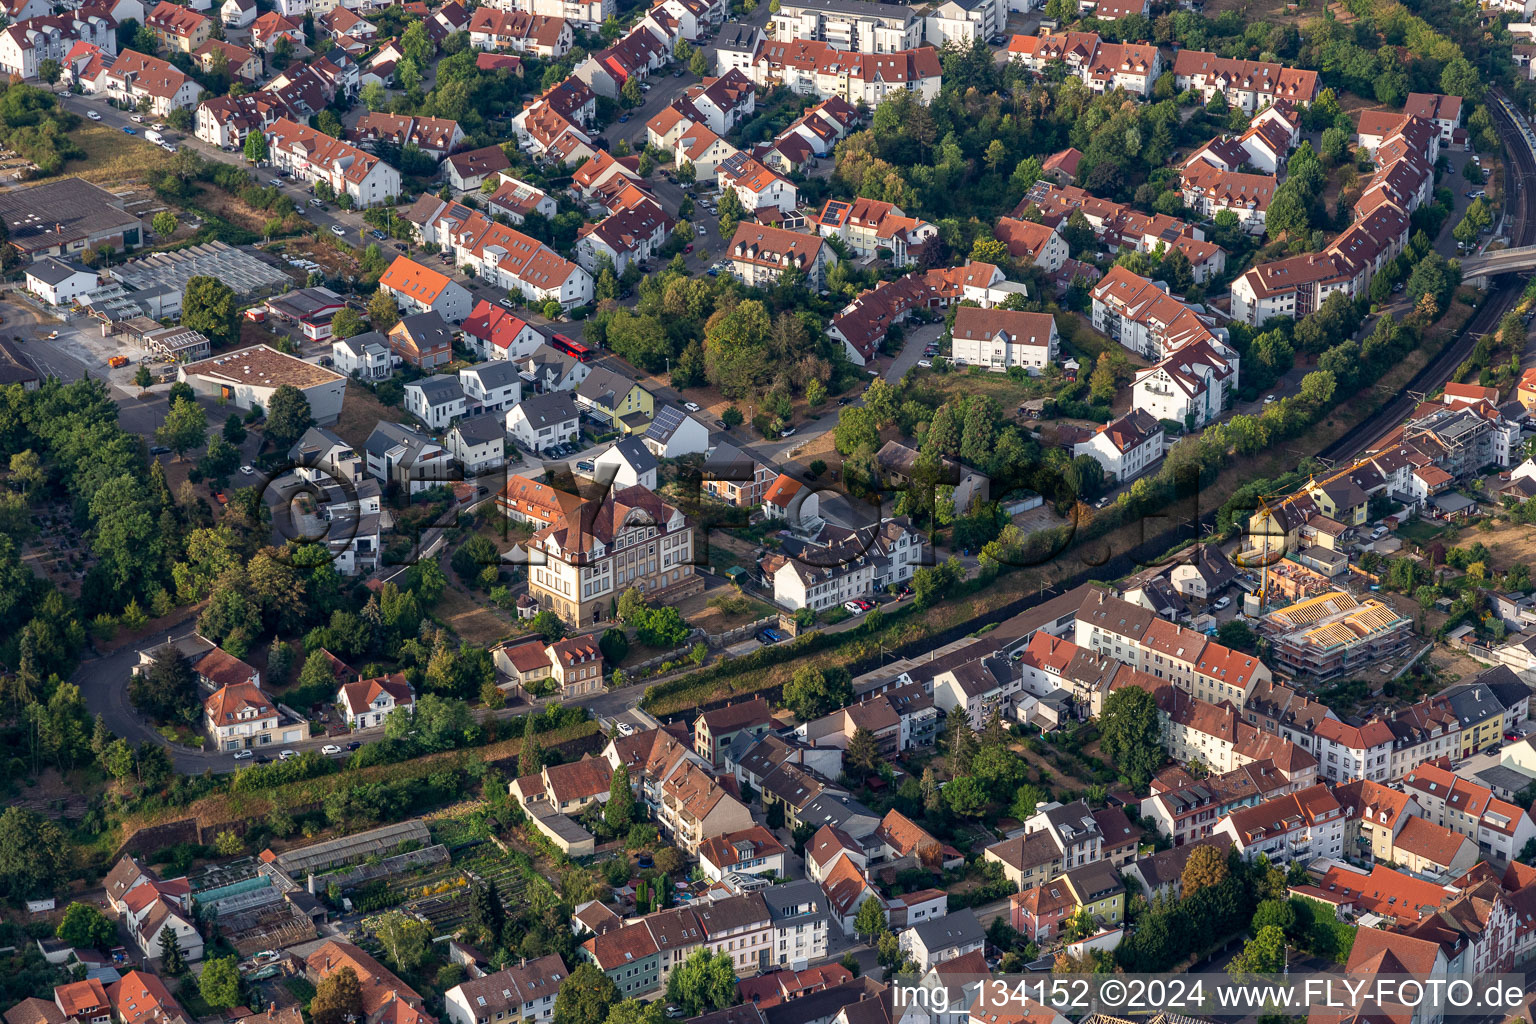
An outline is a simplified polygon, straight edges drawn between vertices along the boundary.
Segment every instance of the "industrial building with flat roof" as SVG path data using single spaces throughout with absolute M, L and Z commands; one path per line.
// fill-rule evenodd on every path
M 227 401 L 242 409 L 269 408 L 272 396 L 279 387 L 287 385 L 297 388 L 308 400 L 313 417 L 318 425 L 334 424 L 341 412 L 347 377 L 329 369 L 280 352 L 266 345 L 256 345 L 208 359 L 179 366 L 178 380 L 188 383 L 199 395 Z
M 124 200 L 99 187 L 74 176 L 30 187 L 0 193 L 0 215 L 4 220 L 9 243 L 30 259 L 48 255 L 75 256 L 105 245 L 116 251 L 143 242 L 140 218 L 124 209 Z
M 219 241 L 212 241 L 172 252 L 155 253 L 110 269 L 109 276 L 131 290 L 136 299 L 137 293 L 158 292 L 168 296 L 160 305 L 161 315 L 170 315 L 180 311 L 180 297 L 191 278 L 201 276 L 213 277 L 228 285 L 238 296 L 249 297 L 265 291 L 288 287 L 292 282 L 285 272 L 253 255 Z

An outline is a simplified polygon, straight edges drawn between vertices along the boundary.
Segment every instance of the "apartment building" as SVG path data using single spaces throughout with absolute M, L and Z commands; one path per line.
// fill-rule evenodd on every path
M 325 182 L 339 195 L 346 194 L 356 206 L 365 208 L 378 205 L 399 195 L 401 191 L 401 179 L 398 170 L 378 158 L 355 147 L 286 118 L 281 118 L 264 128 L 271 166 L 293 173 L 299 180 L 311 183 Z
M 695 752 L 717 767 L 723 764 L 724 748 L 739 736 L 746 735 L 761 737 L 773 728 L 774 722 L 766 699 L 760 697 L 732 704 L 702 713 L 693 723 L 693 740 Z
M 771 38 L 778 41 L 809 40 L 823 42 L 837 49 L 862 53 L 889 53 L 916 48 L 924 42 L 924 21 L 914 8 L 903 5 L 872 2 L 868 0 L 791 0 L 782 4 L 771 19 Z
M 1231 812 L 1216 825 L 1212 832 L 1229 836 L 1244 859 L 1252 860 L 1263 853 L 1271 863 L 1283 868 L 1293 861 L 1306 864 L 1319 857 L 1338 858 L 1344 855 L 1345 813 L 1326 785 L 1319 784 L 1297 793 L 1289 793 L 1260 804 Z
M 963 306 L 957 310 L 952 330 L 952 357 L 955 361 L 1002 372 L 1017 365 L 1033 376 L 1041 375 L 1047 366 L 1057 360 L 1059 340 L 1054 319 L 1050 314 Z
M 1330 679 L 1406 649 L 1411 640 L 1412 622 L 1375 598 L 1360 600 L 1342 590 L 1314 596 L 1268 613 L 1259 623 L 1259 632 L 1269 640 L 1275 660 L 1288 671 L 1307 674 L 1319 679 Z M 1384 752 L 1391 737 L 1377 736 Z M 1380 768 L 1383 778 L 1389 766 L 1384 761 Z
M 814 221 L 818 233 L 825 237 L 837 237 L 864 258 L 877 257 L 884 253 L 895 267 L 905 267 L 915 264 L 926 243 L 937 235 L 938 227 L 918 218 L 909 217 L 899 206 L 882 201 L 858 197 L 852 201 L 828 199 Z
M 837 262 L 837 257 L 825 241 L 816 236 L 743 221 L 737 226 L 724 255 L 730 263 L 733 275 L 750 287 L 772 287 L 780 282 L 787 270 L 803 275 L 805 286 L 817 291 L 823 287 L 827 270 Z
M 253 682 L 241 682 L 222 686 L 204 701 L 204 714 L 206 727 L 218 751 L 233 751 L 255 747 L 297 742 L 308 735 L 306 722 L 287 714 Z
M 1482 855 L 1497 867 L 1506 867 L 1523 850 L 1525 843 L 1536 836 L 1536 824 L 1524 809 L 1496 797 L 1487 787 L 1463 779 L 1451 773 L 1442 762 L 1420 764 L 1404 776 L 1401 784 L 1404 791 L 1412 796 L 1421 808 L 1424 818 L 1476 841 Z
M 1235 651 L 1200 634 L 1161 619 L 1137 605 L 1097 590 L 1091 591 L 1078 611 L 1074 632 L 1077 645 L 1112 658 L 1159 679 L 1166 680 L 1200 700 L 1229 703 L 1240 709 L 1256 684 L 1273 680 L 1270 670 L 1258 658 Z
M 693 572 L 693 530 L 680 511 L 662 502 L 655 494 L 642 487 L 630 487 L 606 496 L 595 509 L 581 508 L 571 516 L 562 515 L 536 533 L 527 545 L 541 553 L 530 565 L 530 596 L 573 626 L 586 626 L 605 617 L 617 594 L 636 588 L 652 601 L 665 601 L 668 595 L 689 592 L 700 585 Z
M 1131 481 L 1145 472 L 1162 457 L 1165 447 L 1165 432 L 1160 420 L 1145 410 L 1133 408 L 1130 412 L 1106 425 L 1099 427 L 1087 441 L 1079 442 L 1072 447 L 1074 456 L 1089 455 L 1103 466 L 1107 478 L 1121 484 Z
M 1175 848 L 1213 836 L 1216 824 L 1235 810 L 1256 805 L 1293 790 L 1293 782 L 1276 768 L 1272 759 L 1265 759 L 1197 779 L 1181 768 L 1170 768 L 1158 773 L 1150 783 L 1150 795 L 1141 800 L 1139 814 L 1155 823 L 1159 831 L 1170 839 Z
M 1266 106 L 1282 101 L 1298 106 L 1308 106 L 1319 92 L 1319 74 L 1315 71 L 1287 68 L 1277 63 L 1224 58 L 1208 52 L 1185 49 L 1177 53 L 1172 70 L 1178 90 L 1195 90 L 1206 104 L 1218 93 L 1224 94 L 1228 104 L 1251 114 Z
M 933 101 L 942 86 L 942 67 L 935 49 L 928 47 L 882 52 L 846 51 L 826 42 L 798 39 L 789 42 L 770 40 L 762 45 L 750 67 L 750 78 L 760 88 L 786 87 L 797 93 L 826 99 L 836 97 L 855 105 L 862 103 L 872 109 L 897 92 L 910 92 L 924 104 Z
M 570 974 L 559 954 L 550 954 L 510 966 L 500 971 L 462 982 L 444 993 L 444 1017 L 451 1024 L 515 1024 L 522 1021 L 547 1021 L 552 1017 L 554 1004 L 560 985 Z

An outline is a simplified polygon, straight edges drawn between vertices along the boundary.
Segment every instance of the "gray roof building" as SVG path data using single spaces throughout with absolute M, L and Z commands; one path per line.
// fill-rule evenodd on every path
M 555 391 L 527 397 L 517 406 L 535 429 L 567 422 L 578 418 L 578 412 L 570 393 L 563 391 Z

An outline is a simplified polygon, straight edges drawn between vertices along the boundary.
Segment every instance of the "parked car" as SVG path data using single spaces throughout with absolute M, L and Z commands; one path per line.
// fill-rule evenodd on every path
M 243 749 L 237 751 L 232 755 L 234 760 L 246 760 L 254 757 L 254 752 L 249 749 Z
M 255 471 L 254 467 L 250 464 L 245 464 L 241 466 L 240 471 L 243 475 L 253 475 Z
M 792 427 L 787 427 L 780 431 L 780 437 L 788 437 L 793 436 L 796 432 L 797 428 L 790 426 Z
M 145 123 L 145 119 L 142 115 L 138 114 L 131 115 L 131 119 L 134 123 L 141 124 Z
M 695 413 L 701 411 L 701 407 L 697 403 L 690 401 L 686 401 L 682 404 L 687 411 Z
M 370 235 L 376 239 L 381 240 L 385 239 L 387 237 L 383 231 L 375 229 L 370 232 Z
M 1231 605 L 1231 598 L 1228 596 L 1223 596 L 1216 601 L 1212 606 L 1214 610 L 1223 610 Z
M 859 614 L 866 609 L 861 607 L 861 602 L 853 600 L 845 601 L 843 606 L 846 611 L 853 615 Z
M 284 761 L 298 756 L 296 752 L 290 749 L 285 749 L 279 753 L 278 758 L 279 761 Z
M 137 131 L 130 126 L 123 126 L 122 132 L 129 135 L 136 135 Z
M 96 110 L 90 110 L 86 113 L 88 118 L 94 121 L 101 121 L 102 119 L 101 115 Z
M 345 237 L 346 233 L 345 229 L 338 225 L 332 225 L 330 230 L 331 230 L 333 234 L 339 237 Z
M 510 310 L 514 308 L 513 302 L 506 298 L 498 299 L 498 305 Z
M 576 468 L 583 472 L 595 472 L 595 464 L 589 460 L 583 460 L 576 463 Z
M 155 456 L 169 454 L 171 450 L 169 447 L 157 445 L 150 447 L 149 452 L 150 456 Z
M 931 360 L 924 358 L 926 359 L 919 359 L 916 364 L 918 367 L 925 368 L 931 368 L 933 364 Z
M 1265 405 L 1273 404 L 1277 401 L 1277 397 L 1273 393 L 1268 395 L 1264 396 L 1263 403 Z
M 1375 541 L 1379 540 L 1386 536 L 1389 532 L 1389 528 L 1384 525 L 1376 527 L 1371 534 L 1371 539 Z
M 694 245 L 691 243 L 685 245 L 683 252 L 686 254 L 691 254 L 694 250 Z
M 321 749 L 321 753 L 328 756 L 340 754 L 344 751 L 339 745 L 333 744 L 326 744 Z
M 634 728 L 629 722 L 618 722 L 616 728 L 620 735 L 625 736 L 629 736 L 634 734 Z
M 783 637 L 779 632 L 773 629 L 766 627 L 758 631 L 755 637 L 761 644 L 766 645 L 772 644 L 780 641 Z

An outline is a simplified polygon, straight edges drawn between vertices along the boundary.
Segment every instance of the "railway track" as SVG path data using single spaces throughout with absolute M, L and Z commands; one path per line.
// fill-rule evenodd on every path
M 1354 459 L 1400 424 L 1417 404 L 1411 393 L 1427 394 L 1447 382 L 1484 334 L 1496 329 L 1500 320 L 1514 305 L 1521 292 L 1520 279 L 1512 274 L 1494 280 L 1485 300 L 1459 337 L 1445 347 L 1394 396 L 1355 430 L 1318 453 L 1323 458 L 1334 460 Z M 1489 108 L 1504 147 L 1505 198 L 1510 210 L 1511 224 L 1508 236 L 1511 247 L 1536 243 L 1536 142 L 1536 135 L 1502 95 L 1493 94 Z

